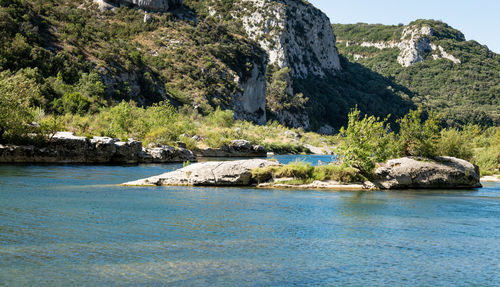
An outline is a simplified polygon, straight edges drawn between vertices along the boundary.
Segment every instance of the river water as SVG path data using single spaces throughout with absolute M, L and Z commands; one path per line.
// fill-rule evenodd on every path
M 387 192 L 329 192 L 309 190 L 259 190 L 248 188 L 138 187 L 122 187 L 115 184 L 159 174 L 182 165 L 105 166 L 51 165 L 2 165 L 0 169 L 0 286 L 402 286 L 500 286 L 500 184 L 486 184 L 484 188 L 466 191 L 438 190 Z M 329 161 L 327 157 L 309 157 L 310 162 Z M 277 157 L 282 161 L 289 161 L 291 157 Z

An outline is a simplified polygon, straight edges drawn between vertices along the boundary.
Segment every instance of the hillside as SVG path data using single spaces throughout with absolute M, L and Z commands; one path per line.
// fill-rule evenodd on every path
M 328 17 L 308 3 L 296 0 L 274 1 L 241 0 L 237 1 L 159 1 L 165 6 L 155 6 L 155 1 L 135 2 L 145 6 L 135 6 L 128 1 L 114 1 L 56 0 L 0 0 L 0 69 L 7 80 L 17 74 L 35 81 L 40 95 L 34 102 L 46 113 L 64 114 L 69 113 L 84 115 L 97 112 L 100 108 L 131 100 L 144 107 L 167 99 L 177 107 L 186 106 L 207 115 L 217 107 L 234 110 L 236 118 L 248 120 L 261 124 L 273 119 L 289 126 L 315 130 L 327 124 L 338 128 L 346 122 L 347 111 L 356 105 L 365 112 L 382 116 L 388 114 L 403 115 L 412 104 L 397 95 L 401 89 L 390 80 L 338 57 L 335 40 Z M 137 9 L 155 7 L 152 12 Z M 354 66 L 344 72 L 342 67 Z M 391 101 L 394 105 L 386 105 L 385 101 Z
M 399 41 L 405 27 L 394 26 L 333 26 L 338 36 L 336 40 L 327 16 L 306 1 L 296 0 L 248 0 L 226 1 L 204 0 L 135 1 L 121 0 L 0 0 L 0 80 L 14 84 L 11 92 L 15 94 L 24 88 L 30 88 L 29 104 L 40 109 L 40 114 L 72 115 L 91 115 L 124 101 L 133 101 L 136 105 L 145 107 L 166 100 L 179 109 L 194 110 L 206 116 L 217 108 L 233 110 L 236 118 L 260 124 L 276 120 L 284 125 L 312 130 L 338 128 L 346 124 L 348 111 L 356 106 L 364 113 L 384 117 L 390 114 L 392 123 L 420 103 L 449 113 L 450 124 L 472 121 L 489 125 L 498 124 L 498 56 L 474 42 L 465 42 L 459 33 L 444 25 L 442 29 L 434 28 L 432 38 L 441 59 L 430 62 L 431 53 L 422 54 L 425 60 L 405 68 L 398 64 L 398 48 L 361 47 L 362 41 L 381 42 Z M 462 62 L 458 66 L 448 59 L 452 54 Z M 412 61 L 411 55 L 403 58 Z
M 448 125 L 460 125 L 472 122 L 485 125 L 500 125 L 500 56 L 474 41 L 467 41 L 462 33 L 442 22 L 430 20 L 418 20 L 407 25 L 389 26 L 377 24 L 373 25 L 361 23 L 355 24 L 334 24 L 333 28 L 337 38 L 337 46 L 341 54 L 351 61 L 393 80 L 398 84 L 408 88 L 411 101 L 418 105 L 423 105 L 432 110 L 444 113 Z

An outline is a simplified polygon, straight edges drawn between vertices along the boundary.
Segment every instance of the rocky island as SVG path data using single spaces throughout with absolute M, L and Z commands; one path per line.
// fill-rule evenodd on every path
M 403 158 L 390 160 L 376 169 L 374 177 L 370 181 L 360 182 L 342 182 L 330 180 L 318 180 L 303 184 L 296 184 L 286 183 L 298 179 L 294 177 L 286 178 L 275 177 L 271 174 L 264 178 L 264 182 L 259 182 L 263 179 L 257 179 L 254 172 L 259 169 L 266 168 L 287 168 L 275 161 L 254 159 L 225 162 L 208 162 L 193 164 L 178 170 L 160 175 L 122 184 L 127 186 L 253 186 L 261 188 L 283 188 L 341 190 L 374 190 L 379 189 L 383 190 L 404 189 L 467 189 L 481 187 L 478 167 L 466 161 L 451 157 L 438 157 L 434 159 L 414 158 Z

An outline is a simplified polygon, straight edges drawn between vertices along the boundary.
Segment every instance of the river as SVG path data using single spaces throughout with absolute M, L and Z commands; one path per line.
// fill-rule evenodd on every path
M 0 286 L 403 286 L 500 286 L 500 184 L 486 184 L 484 188 L 466 191 L 436 190 L 385 192 L 330 192 L 310 190 L 259 190 L 250 188 L 122 187 L 115 184 L 163 173 L 183 165 L 108 166 L 60 165 L 0 165 Z M 328 157 L 309 157 L 310 162 L 328 161 Z M 294 159 L 290 157 L 276 157 L 283 162 Z

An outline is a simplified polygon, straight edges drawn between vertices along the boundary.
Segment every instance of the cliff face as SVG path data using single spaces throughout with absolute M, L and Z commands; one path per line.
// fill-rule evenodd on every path
M 233 16 L 241 21 L 248 37 L 257 42 L 268 55 L 268 64 L 280 69 L 289 68 L 288 87 L 286 91 L 287 97 L 291 98 L 303 91 L 293 90 L 294 79 L 304 79 L 310 77 L 322 78 L 328 75 L 332 75 L 341 69 L 337 50 L 335 44 L 335 39 L 329 18 L 322 12 L 311 5 L 298 0 L 281 0 L 277 1 L 261 0 L 243 0 L 234 6 Z M 288 126 L 310 128 L 309 114 L 302 108 L 271 110 L 276 120 Z M 212 15 L 216 15 L 216 11 L 212 11 Z
M 266 0 L 242 0 L 241 20 L 249 37 L 258 42 L 269 55 L 269 63 L 274 64 L 281 68 L 289 67 L 291 71 L 291 76 L 297 78 L 306 78 L 311 75 L 322 77 L 340 70 L 340 65 L 337 51 L 335 45 L 335 37 L 332 30 L 329 18 L 322 12 L 311 5 L 297 0 L 270 1 Z
M 267 122 L 266 111 L 266 74 L 267 54 L 262 53 L 259 59 L 252 63 L 253 68 L 248 76 L 236 76 L 235 79 L 241 91 L 232 97 L 231 105 L 235 113 L 235 118 L 245 120 L 252 121 L 259 124 L 264 124 Z

